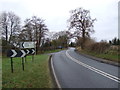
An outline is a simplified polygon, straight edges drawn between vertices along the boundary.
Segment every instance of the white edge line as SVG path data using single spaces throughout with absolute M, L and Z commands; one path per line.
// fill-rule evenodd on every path
M 51 58 L 51 65 L 54 77 L 57 84 L 58 88 L 61 88 L 61 86 L 59 82 L 55 73 L 55 71 L 53 65 L 52 56 Z
M 93 68 L 95 69 L 89 67 L 92 67 L 88 65 L 87 64 L 83 65 L 85 63 L 83 63 L 72 57 L 68 54 L 68 51 L 66 51 L 66 54 L 70 59 L 78 64 L 79 64 L 83 66 L 86 68 L 90 69 L 91 70 L 104 76 L 117 82 L 120 83 L 118 80 L 120 79 L 117 80 L 111 77 L 109 77 L 114 75 L 112 75 L 108 74 L 104 72 L 105 73 L 100 73 L 103 72 L 104 71 L 99 70 L 98 72 L 98 69 Z M 110 75 L 110 76 L 106 76 L 109 75 Z M 87 65 L 87 66 L 86 67 L 86 65 Z M 116 77 L 116 78 L 117 78 L 118 77 Z M 81 63 L 82 63 L 82 64 L 81 64 Z M 100 72 L 100 71 L 101 71 L 101 72 Z M 115 77 L 115 76 L 114 76 L 114 77 Z

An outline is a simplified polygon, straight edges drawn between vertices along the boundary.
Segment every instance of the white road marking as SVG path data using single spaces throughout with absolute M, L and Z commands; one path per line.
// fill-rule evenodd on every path
M 76 63 L 81 65 L 84 66 L 84 67 L 89 69 L 97 73 L 106 77 L 119 83 L 120 83 L 120 78 L 117 77 L 105 72 L 95 68 L 80 61 L 72 57 L 68 54 L 68 49 L 66 52 L 66 56 L 72 60 L 72 61 L 76 62 Z
M 14 50 L 10 50 L 14 53 L 13 54 L 11 57 L 15 57 L 17 54 L 18 53 Z
M 55 73 L 55 70 L 54 70 L 52 58 L 51 59 L 51 65 L 54 77 L 57 84 L 58 88 L 61 88 L 60 84 Z

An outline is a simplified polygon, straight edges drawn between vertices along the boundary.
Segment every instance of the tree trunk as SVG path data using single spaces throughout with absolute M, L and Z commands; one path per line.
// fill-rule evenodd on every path
M 13 22 L 11 22 L 11 26 L 10 29 L 11 27 L 11 32 L 9 42 L 9 44 L 12 38 L 13 30 L 12 26 L 13 28 Z
M 82 35 L 82 39 L 81 48 L 84 49 L 85 37 L 85 29 L 83 29 Z
M 6 27 L 6 46 L 7 44 L 8 38 L 8 34 L 7 25 Z

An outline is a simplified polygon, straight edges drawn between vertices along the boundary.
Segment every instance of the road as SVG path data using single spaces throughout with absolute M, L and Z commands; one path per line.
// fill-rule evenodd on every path
M 118 88 L 118 87 L 120 83 L 120 79 L 118 77 L 118 67 L 116 66 L 111 65 L 99 62 L 83 56 L 79 54 L 74 51 L 74 48 L 69 48 L 71 49 L 61 51 L 53 54 L 51 61 L 51 67 L 52 65 L 54 75 L 59 88 Z

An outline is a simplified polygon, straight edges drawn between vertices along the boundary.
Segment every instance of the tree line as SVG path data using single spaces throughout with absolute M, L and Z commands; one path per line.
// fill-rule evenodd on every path
M 34 41 L 38 42 L 36 44 L 36 48 L 39 48 L 41 44 L 41 43 L 45 36 L 47 31 L 48 31 L 48 29 L 43 19 L 36 16 L 32 16 L 32 17 L 27 19 L 24 21 L 24 25 L 22 27 L 21 22 L 21 21 L 20 17 L 15 14 L 16 13 L 10 12 L 2 12 L 0 16 L 1 19 L 0 20 L 1 27 L 2 33 L 2 45 L 3 47 L 6 46 L 5 48 L 9 47 L 10 45 L 12 49 L 13 46 L 15 46 L 19 45 L 20 42 L 29 41 Z
M 43 19 L 36 16 L 33 16 L 30 18 L 25 19 L 24 24 L 25 25 L 21 25 L 21 20 L 19 16 L 18 16 L 13 12 L 2 12 L 0 15 L 0 21 L 2 33 L 1 37 L 2 41 L 2 47 L 3 51 L 7 51 L 7 49 L 14 48 L 18 48 L 16 47 L 20 45 L 20 41 L 21 42 L 31 41 L 36 42 L 36 48 L 37 52 L 39 50 L 43 50 L 41 49 L 47 50 L 48 48 L 51 49 L 55 49 L 59 47 L 57 46 L 67 47 L 67 46 L 69 42 L 69 35 L 70 35 L 68 31 L 62 31 L 54 33 L 52 33 L 52 35 L 48 37 L 47 37 L 50 32 Z
M 7 46 L 5 47 L 12 46 L 10 47 L 19 46 L 20 41 L 21 42 L 28 41 L 36 41 L 36 50 L 40 50 L 49 48 L 51 49 L 55 49 L 61 47 L 65 47 L 65 48 L 71 45 L 71 46 L 75 46 L 75 44 L 76 43 L 77 46 L 81 46 L 82 50 L 83 49 L 85 48 L 85 44 L 86 38 L 90 38 L 91 33 L 95 32 L 94 31 L 94 23 L 96 20 L 97 19 L 92 19 L 90 15 L 90 11 L 82 8 L 76 8 L 78 9 L 71 10 L 70 13 L 70 18 L 67 20 L 68 24 L 68 29 L 53 33 L 52 34 L 51 36 L 49 35 L 50 33 L 48 28 L 46 24 L 45 25 L 45 20 L 36 16 L 32 16 L 31 18 L 28 18 L 24 20 L 24 24 L 22 26 L 21 24 L 21 20 L 19 16 L 18 16 L 13 12 L 2 12 L 0 15 L 0 21 L 2 33 L 2 37 L 3 45 L 1 46 Z M 75 43 L 74 43 L 71 42 L 70 39 L 73 38 L 75 39 Z
M 120 45 L 120 39 L 115 37 L 114 39 L 110 40 L 109 39 L 109 44 L 112 45 Z

